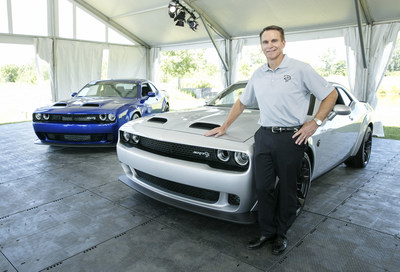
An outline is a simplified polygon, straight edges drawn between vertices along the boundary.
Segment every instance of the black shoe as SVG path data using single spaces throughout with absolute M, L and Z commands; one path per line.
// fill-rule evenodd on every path
M 250 241 L 248 245 L 248 249 L 257 249 L 261 247 L 265 244 L 268 244 L 273 242 L 275 238 L 275 236 L 268 237 L 264 236 L 262 236 L 260 237 Z
M 287 239 L 280 236 L 277 236 L 274 242 L 272 249 L 272 254 L 277 255 L 279 255 L 283 253 L 287 247 Z

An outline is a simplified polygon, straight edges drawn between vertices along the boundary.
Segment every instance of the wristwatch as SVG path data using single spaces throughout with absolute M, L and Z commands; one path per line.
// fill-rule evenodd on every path
M 321 127 L 322 121 L 316 118 L 313 119 L 319 127 L 320 125 Z

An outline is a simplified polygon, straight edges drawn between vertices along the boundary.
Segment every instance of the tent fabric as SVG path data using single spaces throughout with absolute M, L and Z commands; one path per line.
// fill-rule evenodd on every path
M 231 64 L 231 73 L 230 75 L 231 79 L 231 83 L 233 83 L 237 82 L 238 75 L 239 69 L 239 64 L 241 57 L 241 53 L 243 49 L 244 43 L 245 42 L 244 39 L 239 39 L 237 40 L 233 40 L 232 43 L 232 52 L 231 57 L 232 55 Z
M 91 81 L 101 79 L 102 58 L 104 45 L 95 43 L 71 41 L 65 40 L 58 40 L 56 44 L 56 63 L 58 92 L 54 100 L 66 99 L 70 98 L 72 92 L 75 92 L 79 90 L 86 84 Z
M 50 77 L 51 95 L 53 100 L 55 100 L 57 96 L 57 93 L 55 88 L 54 87 L 54 69 L 53 54 L 54 50 L 53 49 L 53 40 L 49 38 L 36 38 L 33 40 L 35 51 L 35 60 L 36 68 L 40 76 L 42 72 L 40 68 L 38 57 L 39 58 L 44 61 L 49 65 L 50 69 Z
M 344 34 L 347 56 L 347 66 L 350 86 L 354 94 L 359 100 L 368 102 L 375 110 L 378 102 L 376 93 L 383 78 L 396 44 L 397 36 L 400 30 L 400 23 L 385 24 L 370 26 L 365 29 L 364 36 L 368 38 L 366 42 L 369 46 L 369 52 L 367 55 L 367 68 L 364 68 L 360 48 L 360 41 L 358 35 L 358 29 L 354 27 L 345 29 Z M 383 137 L 383 126 L 380 120 L 375 121 L 374 135 Z
M 158 77 L 158 72 L 160 68 L 160 53 L 161 49 L 159 48 L 151 48 L 150 51 L 150 71 L 149 78 L 152 82 L 157 83 Z
M 143 47 L 121 46 L 113 45 L 109 45 L 109 56 L 107 76 L 109 78 L 119 79 L 124 78 L 146 78 L 147 72 L 146 49 Z

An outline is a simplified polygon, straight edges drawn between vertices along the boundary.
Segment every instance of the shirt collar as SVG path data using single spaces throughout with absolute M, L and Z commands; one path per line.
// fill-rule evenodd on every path
M 283 59 L 281 63 L 276 69 L 276 70 L 288 67 L 289 57 L 288 58 L 286 54 L 285 54 Z M 270 68 L 269 69 L 268 63 L 266 63 L 261 67 L 264 72 L 270 71 L 274 71 Z

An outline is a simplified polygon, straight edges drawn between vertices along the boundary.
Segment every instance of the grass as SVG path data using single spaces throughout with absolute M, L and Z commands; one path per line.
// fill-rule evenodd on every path
M 384 131 L 385 137 L 382 138 L 389 139 L 400 140 L 400 127 L 390 126 L 385 126 L 383 127 Z

